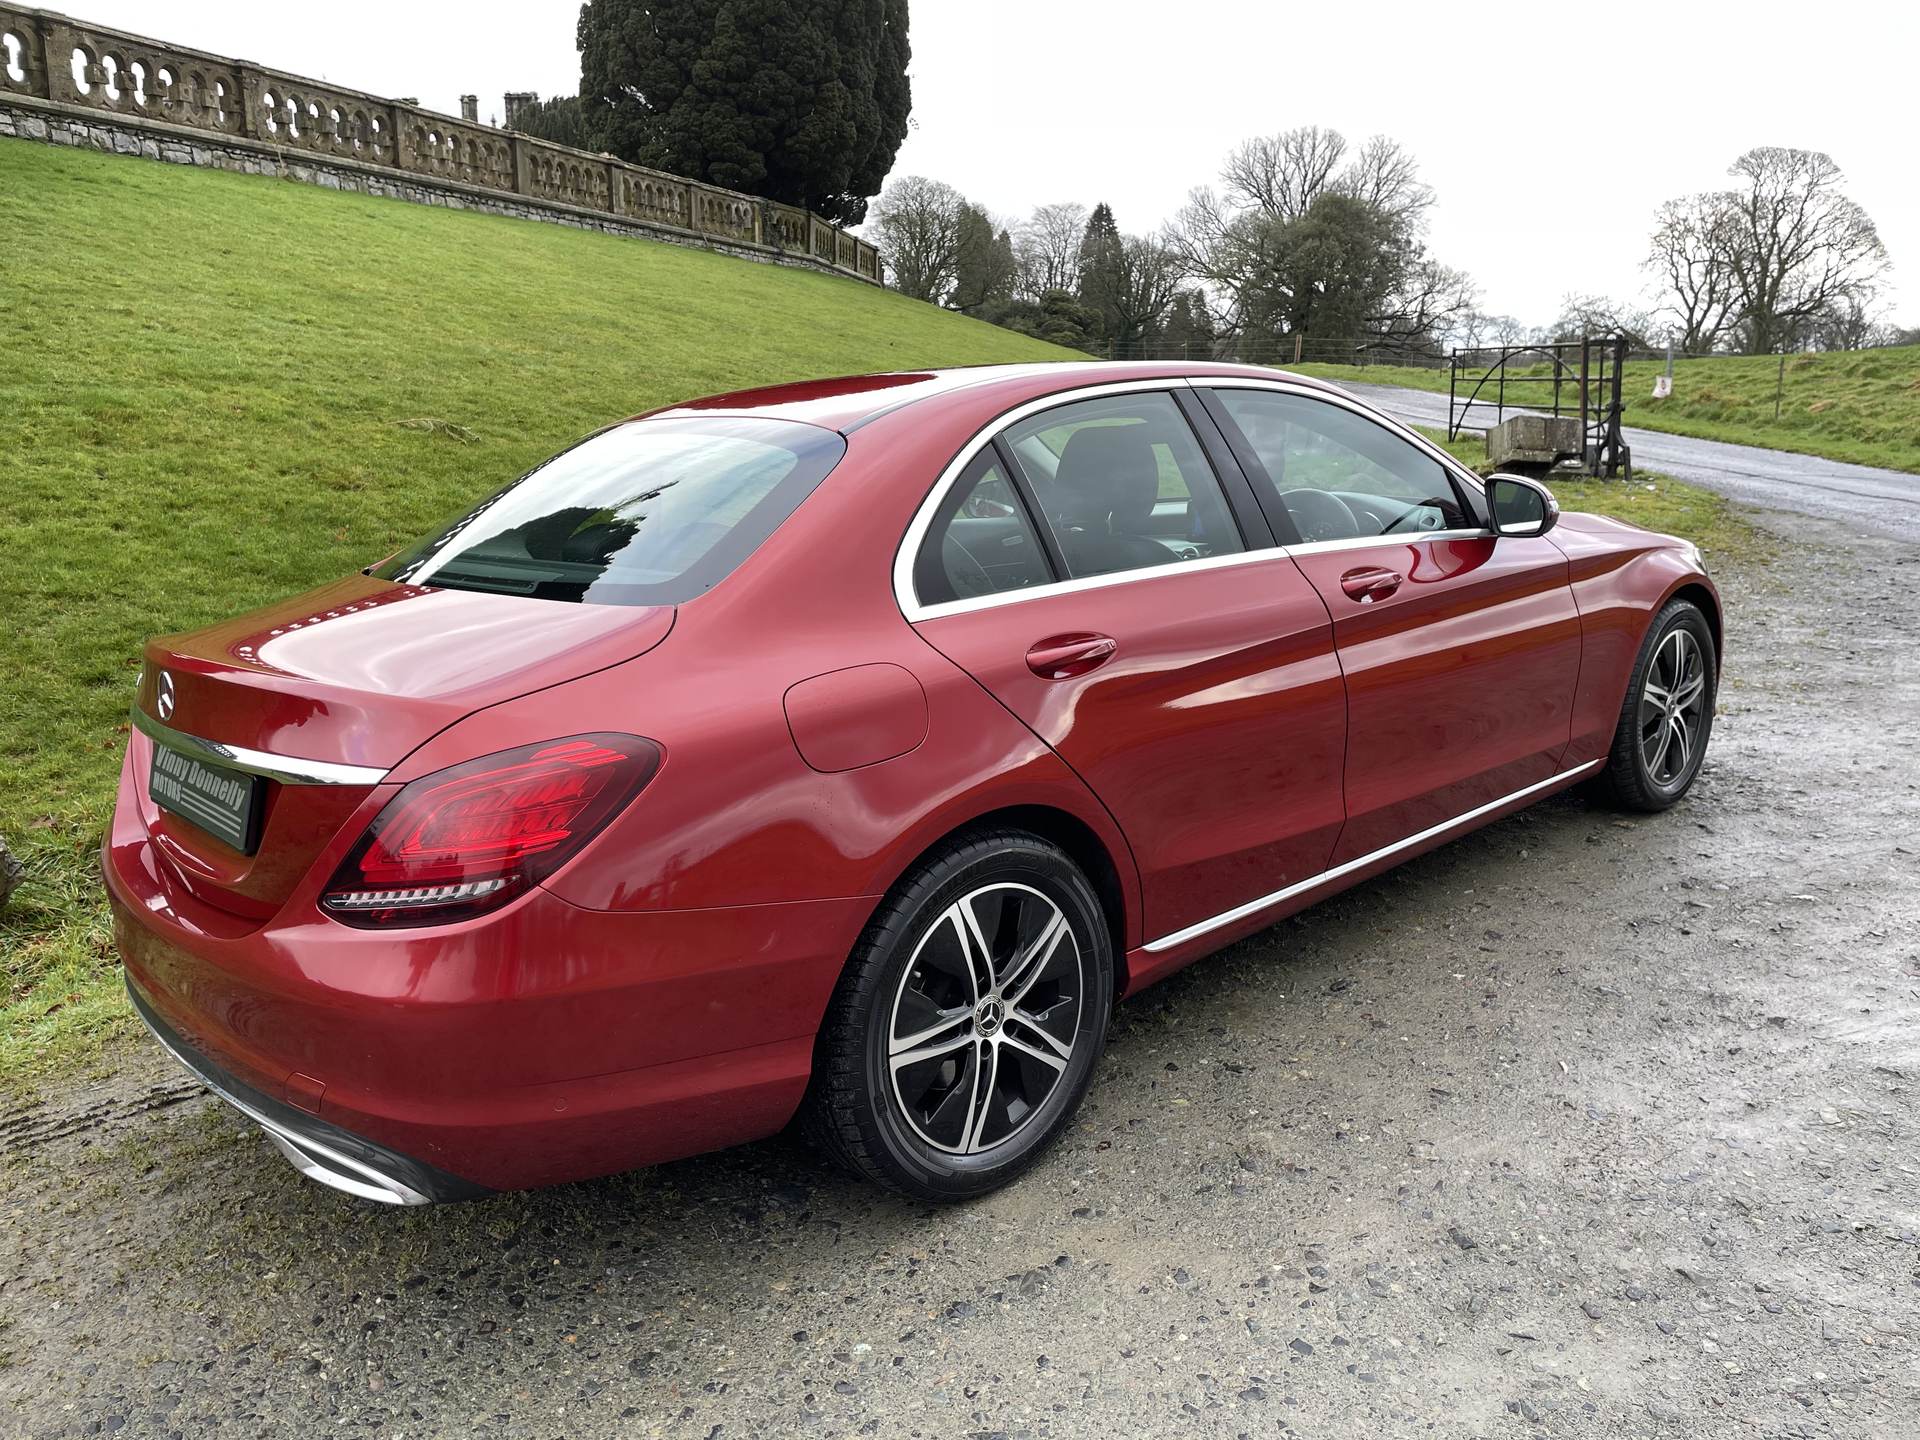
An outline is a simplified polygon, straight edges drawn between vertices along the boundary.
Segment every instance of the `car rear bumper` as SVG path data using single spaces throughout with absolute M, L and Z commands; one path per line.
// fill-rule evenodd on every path
M 834 984 L 873 903 L 860 899 L 687 911 L 587 911 L 539 889 L 494 915 L 457 925 L 382 932 L 344 926 L 322 915 L 306 884 L 266 923 L 229 915 L 197 901 L 175 882 L 126 802 L 124 792 L 102 855 L 116 941 L 138 1009 L 164 1045 L 270 1133 L 302 1170 L 327 1183 L 403 1203 L 582 1180 L 766 1137 L 789 1121 L 810 1079 L 813 1040 Z
M 394 1152 L 254 1089 L 193 1048 L 158 1015 L 129 976 L 126 986 L 134 1009 L 158 1043 L 220 1098 L 260 1127 L 299 1172 L 321 1184 L 379 1203 L 413 1205 L 477 1198 L 493 1192 L 407 1156 Z

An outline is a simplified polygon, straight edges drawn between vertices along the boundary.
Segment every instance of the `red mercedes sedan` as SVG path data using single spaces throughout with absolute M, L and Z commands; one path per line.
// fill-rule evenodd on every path
M 864 1176 L 924 1200 L 964 1199 L 1010 1181 L 1060 1137 L 1087 1089 L 1117 999 L 1308 904 L 1579 781 L 1643 811 L 1672 805 L 1696 779 L 1712 723 L 1722 637 L 1720 600 L 1690 543 L 1558 507 L 1531 479 L 1480 479 L 1418 435 L 1317 381 L 1235 366 L 1082 364 L 894 374 L 790 385 L 696 401 L 607 427 L 368 571 L 214 627 L 148 644 L 104 867 L 132 1001 L 159 1040 L 318 1181 L 373 1200 L 411 1204 L 597 1176 L 770 1135 L 801 1115 L 821 1146 Z

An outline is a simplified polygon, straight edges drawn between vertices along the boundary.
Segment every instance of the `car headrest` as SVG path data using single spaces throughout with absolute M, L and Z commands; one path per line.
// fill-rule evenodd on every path
M 1061 455 L 1055 478 L 1063 521 L 1111 532 L 1135 533 L 1147 528 L 1158 496 L 1158 465 L 1148 427 L 1136 424 L 1086 426 L 1073 433 Z

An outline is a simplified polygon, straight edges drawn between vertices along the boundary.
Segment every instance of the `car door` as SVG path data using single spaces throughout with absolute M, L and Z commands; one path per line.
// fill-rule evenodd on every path
M 1564 554 L 1546 538 L 1494 537 L 1481 520 L 1483 501 L 1431 450 L 1335 397 L 1291 389 L 1217 384 L 1204 397 L 1232 442 L 1277 533 L 1298 535 L 1290 553 L 1331 613 L 1349 703 L 1344 795 L 1348 817 L 1332 861 L 1344 864 L 1552 778 L 1567 747 L 1581 656 L 1581 631 Z
M 918 633 L 968 672 L 1060 754 L 1113 814 L 1132 848 L 1141 878 L 1147 940 L 1164 936 L 1324 870 L 1343 821 L 1341 792 L 1346 703 L 1326 608 L 1295 564 L 1276 547 L 1240 476 L 1240 517 L 1175 398 L 1166 390 L 1134 390 L 1018 411 L 944 491 L 937 488 L 913 533 L 913 594 L 901 597 Z M 1020 524 L 992 532 L 985 553 L 975 553 L 971 520 L 1005 521 L 1010 492 Z M 1037 562 L 1023 571 L 1004 560 L 1015 553 Z

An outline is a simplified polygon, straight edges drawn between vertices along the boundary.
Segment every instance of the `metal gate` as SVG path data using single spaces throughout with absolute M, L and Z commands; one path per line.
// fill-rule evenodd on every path
M 1449 359 L 1449 440 L 1457 440 L 1462 430 L 1491 428 L 1472 412 L 1494 410 L 1493 426 L 1506 419 L 1506 410 L 1576 416 L 1582 421 L 1584 465 L 1591 474 L 1604 478 L 1631 478 L 1631 455 L 1622 431 L 1622 381 L 1630 341 L 1625 335 L 1614 335 L 1536 345 L 1515 345 L 1452 350 Z

